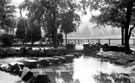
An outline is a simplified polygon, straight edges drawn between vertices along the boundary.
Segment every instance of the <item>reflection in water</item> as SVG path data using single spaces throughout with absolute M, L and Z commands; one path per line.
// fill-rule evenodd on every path
M 83 56 L 78 59 L 74 59 L 73 72 L 74 70 L 73 79 L 75 80 L 79 80 L 80 82 L 81 83 L 99 83 L 101 82 L 97 82 L 95 78 L 94 80 L 95 76 L 97 76 L 101 75 L 101 72 L 106 74 L 110 75 L 114 73 L 130 73 L 130 68 L 125 68 L 120 66 L 116 66 L 112 64 L 111 64 L 108 62 L 101 62 L 99 59 L 84 57 Z M 110 79 L 112 82 L 109 83 L 113 83 L 113 78 L 112 80 L 111 78 Z M 101 83 L 103 83 L 102 81 Z M 106 83 L 108 83 L 107 81 Z
M 73 64 L 71 63 L 67 64 L 65 64 L 60 66 L 50 67 L 47 69 L 53 69 L 49 72 L 46 72 L 46 73 L 51 81 L 53 82 L 51 83 L 74 83 L 71 81 L 73 81 L 72 77 L 73 71 L 72 72 L 73 69 L 71 65 Z M 69 67 L 70 67 L 70 68 L 69 69 Z
M 111 77 L 111 75 L 118 73 L 131 73 L 131 68 L 125 68 L 121 66 L 117 66 L 113 64 L 111 64 L 108 62 L 104 62 L 99 59 L 90 57 L 86 57 L 82 56 L 79 58 L 75 58 L 73 61 L 73 63 L 69 63 L 65 64 L 52 66 L 44 68 L 45 69 L 49 69 L 52 71 L 46 71 L 45 74 L 47 74 L 49 78 L 52 82 L 52 83 L 116 83 L 112 77 L 114 76 Z M 15 82 L 11 82 L 14 83 L 16 82 L 14 81 L 20 80 L 20 78 L 15 76 L 11 76 L 10 74 L 1 73 L 0 71 L 0 77 L 1 75 L 0 79 L 0 83 L 10 83 L 8 82 L 4 82 L 4 80 L 6 79 L 2 78 L 1 77 L 4 75 L 9 78 L 13 78 L 12 79 L 8 79 Z M 25 59 L 23 58 L 20 59 L 16 58 L 10 58 L 10 60 L 9 59 L 5 59 L 1 61 L 0 62 L 6 61 L 10 61 L 9 62 L 12 60 L 13 61 L 21 61 Z M 103 82 L 104 78 L 103 80 L 104 77 L 111 80 L 109 81 L 111 82 L 107 81 L 109 82 Z M 102 82 L 101 81 L 97 81 L 97 79 L 102 80 Z M 121 82 L 117 82 L 118 83 L 122 83 Z M 11 80 L 14 79 L 16 80 Z
M 114 77 L 115 76 L 119 73 L 127 73 L 127 74 L 131 72 L 130 70 L 132 69 L 128 68 L 125 68 L 121 66 L 117 66 L 113 64 L 111 64 L 108 62 L 103 62 L 99 59 L 90 57 L 86 57 L 82 56 L 82 57 L 74 59 L 74 61 L 71 66 L 71 62 L 70 64 L 66 64 L 65 66 L 61 66 L 57 67 L 60 68 L 60 71 L 56 71 L 57 69 L 56 67 L 55 70 L 56 72 L 51 73 L 53 72 L 48 73 L 47 71 L 47 74 L 52 81 L 52 83 L 117 83 L 114 80 L 113 75 L 114 74 L 115 74 Z M 123 82 L 126 83 L 128 82 Z M 118 83 L 120 83 L 119 81 Z M 66 71 L 63 71 L 64 70 Z

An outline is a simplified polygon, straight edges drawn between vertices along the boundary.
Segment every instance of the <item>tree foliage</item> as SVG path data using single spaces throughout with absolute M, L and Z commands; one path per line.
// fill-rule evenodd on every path
M 78 14 L 74 13 L 74 10 L 71 11 L 70 9 L 68 12 L 62 14 L 61 17 L 62 17 L 61 20 L 61 28 L 60 28 L 62 33 L 63 31 L 65 34 L 66 46 L 67 44 L 67 34 L 72 32 L 76 31 L 76 29 L 80 23 L 80 16 Z
M 135 25 L 134 24 L 132 20 L 134 19 L 135 13 L 135 1 L 133 0 L 92 0 L 90 1 L 89 2 L 89 6 L 91 11 L 96 11 L 96 10 L 100 11 L 100 14 L 96 16 L 93 15 L 92 20 L 92 22 L 97 23 L 98 26 L 107 25 L 115 26 L 117 27 L 121 27 L 125 29 L 124 31 L 125 35 L 124 34 L 125 38 L 125 48 L 128 53 L 130 50 L 129 45 L 129 41 L 131 34 L 131 32 Z M 87 0 L 83 0 L 85 1 Z
M 66 34 L 70 33 L 74 31 L 76 31 L 76 29 L 80 23 L 80 18 L 78 14 L 74 13 L 74 11 L 69 11 L 67 12 L 62 14 L 61 27 L 61 32 L 64 32 Z
M 25 37 L 26 30 L 27 26 L 27 19 L 23 18 L 19 18 L 17 25 L 16 37 L 20 39 L 24 39 Z
M 7 31 L 11 28 L 14 28 L 16 24 L 16 22 L 14 18 L 15 8 L 15 6 L 11 4 L 11 0 L 0 0 L 0 28 Z
M 76 19 L 77 20 L 79 16 L 78 17 L 76 13 L 75 15 L 76 2 L 73 0 L 35 0 L 31 1 L 29 0 L 25 0 L 20 6 L 21 9 L 29 11 L 27 15 L 30 20 L 33 24 L 33 22 L 38 22 L 39 25 L 40 23 L 40 27 L 44 27 L 44 29 L 48 30 L 48 33 L 52 35 L 53 42 L 54 44 L 56 43 L 57 29 L 61 27 L 62 25 L 61 31 L 63 31 L 67 33 L 74 31 L 75 31 L 76 27 L 75 29 L 75 23 L 72 23 L 76 21 L 76 25 L 77 23 Z M 67 25 L 69 23 L 69 24 L 70 26 L 66 27 L 69 29 L 65 29 L 65 24 Z M 70 21 L 69 19 L 70 22 L 67 21 L 69 20 L 67 20 L 67 15 L 71 16 L 69 17 Z M 65 19 L 66 19 L 67 24 L 62 21 Z M 72 16 L 71 14 L 72 12 Z M 66 16 L 64 16 L 65 14 Z M 74 16 L 76 17 L 73 17 Z M 71 18 L 72 17 L 74 18 Z M 74 29 L 71 29 L 72 28 Z
M 27 42 L 31 42 L 33 44 L 35 42 L 40 40 L 41 38 L 41 30 L 39 24 L 35 23 L 34 24 L 30 24 L 27 29 L 26 32 L 25 38 L 24 41 Z
M 14 41 L 14 37 L 15 36 L 6 34 L 2 34 L 1 33 L 0 38 L 2 42 L 2 46 L 11 46 Z
M 108 0 L 104 0 L 98 1 L 96 0 L 92 2 L 95 4 L 92 4 L 91 9 L 93 10 L 97 10 L 101 12 L 100 15 L 94 16 L 93 14 L 92 19 L 92 20 L 90 21 L 95 22 L 99 25 L 110 25 L 116 27 L 121 27 L 121 26 L 126 20 L 125 16 L 126 18 L 126 11 L 125 7 L 126 8 L 125 4 L 127 3 L 123 2 L 123 0 L 110 0 L 106 1 Z

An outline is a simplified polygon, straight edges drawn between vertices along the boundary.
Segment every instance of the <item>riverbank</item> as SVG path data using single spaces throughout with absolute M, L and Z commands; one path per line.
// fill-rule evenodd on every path
M 68 48 L 64 47 L 55 48 L 55 49 L 51 47 L 32 47 L 34 48 L 30 47 L 12 47 L 0 48 L 0 56 L 1 58 L 16 57 L 40 57 L 38 58 L 43 57 L 56 57 L 54 56 L 63 57 L 65 55 L 70 54 L 75 55 L 73 56 L 78 57 L 82 55 L 96 58 L 101 58 L 114 64 L 121 65 L 126 65 L 127 63 L 134 62 L 135 59 L 134 54 L 126 54 L 122 51 L 124 51 L 124 48 L 123 47 L 115 46 L 111 46 L 105 45 L 107 44 L 102 45 L 98 43 L 97 44 L 93 44 L 89 45 L 91 44 L 80 45 L 76 46 L 71 44 Z

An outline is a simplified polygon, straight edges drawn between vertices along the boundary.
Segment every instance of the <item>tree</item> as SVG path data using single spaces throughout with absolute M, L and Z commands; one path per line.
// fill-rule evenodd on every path
M 129 41 L 131 34 L 132 29 L 134 28 L 135 24 L 131 23 L 132 22 L 132 18 L 134 18 L 135 14 L 134 16 L 135 10 L 135 1 L 133 0 L 92 0 L 88 2 L 85 0 L 82 1 L 85 3 L 87 2 L 88 3 L 87 7 L 89 6 L 91 10 L 91 11 L 95 11 L 96 10 L 100 11 L 100 14 L 95 16 L 93 14 L 92 20 L 95 24 L 96 22 L 98 26 L 107 25 L 115 26 L 117 27 L 121 27 L 122 29 L 122 40 L 123 38 L 125 39 L 124 43 L 125 41 L 125 47 L 126 53 L 131 53 L 130 47 L 129 45 Z
M 25 37 L 24 41 L 27 42 L 31 42 L 33 46 L 33 43 L 40 40 L 41 38 L 41 31 L 40 27 L 38 23 L 33 23 L 35 24 L 29 24 L 28 28 L 27 28 Z
M 27 19 L 23 18 L 19 18 L 17 25 L 16 38 L 18 38 L 23 40 L 25 37 L 26 30 L 27 26 Z
M 0 0 L 0 28 L 6 31 L 9 31 L 10 29 L 15 27 L 16 26 L 16 22 L 14 18 L 15 8 L 15 6 L 11 4 L 11 0 Z
M 78 14 L 74 13 L 74 10 L 71 11 L 71 10 L 67 12 L 62 14 L 61 27 L 61 32 L 64 32 L 65 34 L 65 41 L 67 46 L 67 34 L 73 32 L 77 30 L 75 29 L 79 26 L 76 26 L 80 24 L 80 16 Z
M 1 33 L 0 38 L 2 42 L 2 46 L 11 46 L 14 41 L 14 37 L 15 36 L 6 34 L 2 34 Z
M 25 9 L 28 11 L 28 18 L 32 20 L 32 21 L 36 21 L 39 22 L 40 26 L 43 27 L 48 30 L 48 33 L 51 34 L 53 41 L 54 47 L 57 47 L 57 37 L 56 33 L 57 35 L 57 30 L 61 25 L 61 18 L 62 20 L 61 16 L 62 14 L 67 12 L 72 9 L 75 9 L 76 6 L 74 1 L 72 0 L 33 0 L 32 2 L 28 0 L 26 0 L 21 4 L 20 8 Z

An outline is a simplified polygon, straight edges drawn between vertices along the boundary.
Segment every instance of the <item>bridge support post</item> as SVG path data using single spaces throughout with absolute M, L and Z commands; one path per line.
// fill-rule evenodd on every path
M 110 47 L 110 39 L 108 39 L 108 43 Z
M 100 40 L 101 39 L 98 39 L 98 43 L 101 43 Z

